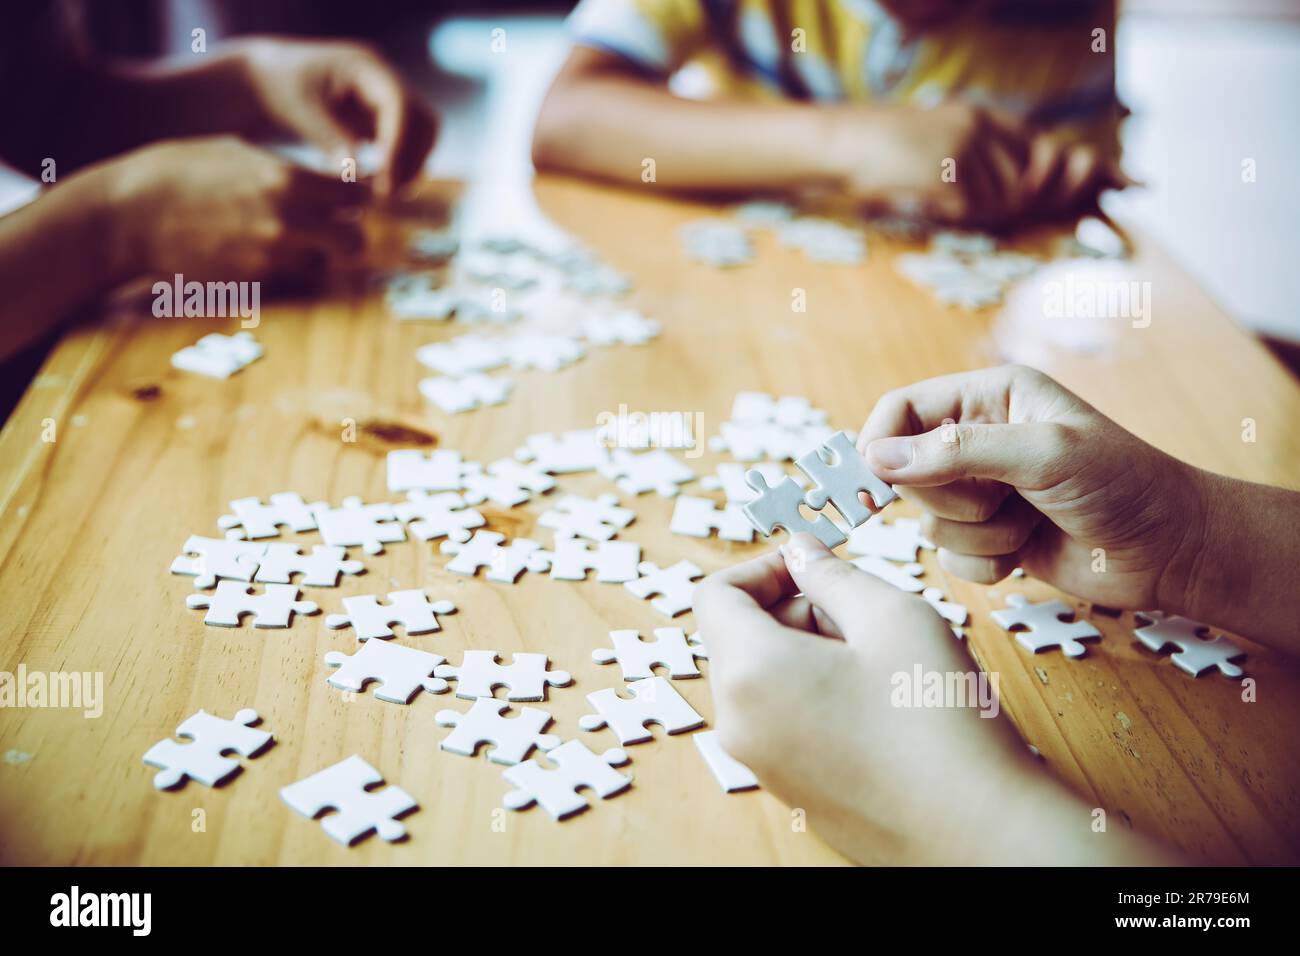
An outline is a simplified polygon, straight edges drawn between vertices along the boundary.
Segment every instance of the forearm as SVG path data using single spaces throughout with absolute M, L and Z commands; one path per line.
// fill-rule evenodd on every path
M 105 180 L 109 174 L 100 166 L 73 176 L 32 203 L 0 219 L 0 287 L 5 290 L 4 318 L 0 325 L 0 363 L 43 336 L 78 309 L 113 287 L 123 278 L 114 242 L 111 210 Z
M 5 110 L 4 155 L 16 166 L 38 175 L 45 159 L 54 159 L 59 177 L 89 164 L 157 140 L 224 133 L 254 137 L 266 131 L 266 122 L 248 92 L 245 55 L 241 46 L 199 57 L 196 63 L 189 57 L 153 64 L 62 63 L 24 87 L 33 91 L 31 96 L 12 98 Z
M 1300 554 L 1300 492 L 1237 480 L 1201 471 L 1205 519 L 1197 540 L 1188 543 L 1197 550 L 1190 560 L 1182 606 L 1175 609 L 1184 616 L 1228 630 L 1293 655 L 1300 655 Z
M 648 159 L 654 162 L 654 183 L 671 189 L 740 193 L 769 190 L 782 192 L 835 185 L 836 177 L 827 158 L 826 141 L 829 110 L 800 103 L 759 103 L 686 100 L 636 78 L 615 74 L 601 74 L 557 81 L 539 114 L 534 142 L 534 161 L 539 168 L 567 171 L 629 184 L 642 184 Z

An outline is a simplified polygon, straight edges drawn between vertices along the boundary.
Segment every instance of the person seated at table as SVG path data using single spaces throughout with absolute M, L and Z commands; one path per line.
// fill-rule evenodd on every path
M 377 194 L 391 194 L 417 175 L 434 141 L 435 117 L 380 57 L 359 44 L 250 38 L 175 62 L 110 63 L 82 55 L 57 16 L 63 5 L 38 4 L 6 11 L 5 31 L 0 33 L 0 83 L 8 92 L 0 103 L 0 160 L 41 179 L 46 187 L 37 200 L 0 219 L 0 288 L 4 288 L 6 319 L 0 326 L 0 363 L 45 339 L 70 314 L 130 279 L 145 276 L 226 281 L 309 278 L 322 272 L 330 258 L 355 254 L 363 242 L 353 211 Z M 314 143 L 340 159 L 340 173 L 327 175 L 304 168 L 250 143 L 250 139 L 289 137 Z M 341 157 L 354 156 L 357 141 L 374 141 L 382 166 L 373 181 L 345 182 Z
M 894 706 L 895 674 L 972 674 L 974 663 L 932 606 L 837 558 L 811 535 L 797 534 L 779 550 L 707 577 L 695 591 L 694 609 L 709 652 L 717 726 L 723 745 L 787 805 L 806 810 L 808 824 L 847 856 L 860 862 L 926 864 L 1098 864 L 1179 862 L 1177 854 L 1120 826 L 1093 832 L 1093 809 L 1036 762 L 1008 719 L 964 707 L 909 709 Z M 860 432 L 859 447 L 871 469 L 924 511 L 922 530 L 939 547 L 938 560 L 945 571 L 989 585 L 1016 568 L 1082 598 L 1115 608 L 1164 610 L 1221 627 L 1293 656 L 1300 653 L 1300 595 L 1295 586 L 1300 557 L 1300 493 L 1224 477 L 1194 468 L 1141 441 L 1042 373 L 1019 366 L 935 378 L 884 395 Z
M 660 188 L 718 193 L 828 191 L 851 198 L 871 212 L 893 212 L 934 221 L 995 228 L 1028 218 L 1064 218 L 1093 210 L 1101 190 L 1127 184 L 1117 165 L 1117 124 L 1123 112 L 1114 90 L 1114 0 L 1078 0 L 1037 4 L 951 0 L 805 0 L 581 0 L 569 20 L 574 47 L 551 87 L 535 125 L 534 160 L 538 167 L 631 184 L 654 182 Z M 689 83 L 708 86 L 706 99 L 675 95 Z

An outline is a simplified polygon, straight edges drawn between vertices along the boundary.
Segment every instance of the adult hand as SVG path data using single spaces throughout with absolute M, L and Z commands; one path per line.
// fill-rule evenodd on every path
M 951 573 L 981 583 L 996 582 L 1018 567 L 1079 597 L 1122 608 L 1179 610 L 1188 607 L 1187 588 L 1205 535 L 1206 507 L 1203 473 L 1141 441 L 1045 375 L 1025 367 L 1007 366 L 929 379 L 882 396 L 860 432 L 858 446 L 872 470 L 924 510 L 923 531 L 939 548 L 939 563 Z
M 103 167 L 111 249 L 116 259 L 114 272 L 120 279 L 147 273 L 169 275 L 174 273 L 223 279 L 264 279 L 314 276 L 332 259 L 354 255 L 363 248 L 363 235 L 352 213 L 369 198 L 367 186 L 316 173 L 232 137 L 170 141 L 133 152 Z
M 355 146 L 364 140 L 377 144 L 382 167 L 375 183 L 378 194 L 391 195 L 418 175 L 435 140 L 436 120 L 429 108 L 409 90 L 391 66 L 369 48 L 354 43 L 256 39 L 235 46 L 245 63 L 249 85 L 263 116 L 275 127 L 316 145 L 332 156 L 355 155 Z

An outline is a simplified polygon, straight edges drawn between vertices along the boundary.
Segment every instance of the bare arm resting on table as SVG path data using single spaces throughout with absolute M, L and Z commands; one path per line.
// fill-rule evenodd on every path
M 939 221 L 997 225 L 1025 215 L 1055 216 L 1092 206 L 1100 190 L 1124 183 L 1116 167 L 1088 147 L 1064 147 L 1007 116 L 953 100 L 932 109 L 864 104 L 817 104 L 798 101 L 690 100 L 673 95 L 664 82 L 648 77 L 616 54 L 577 46 L 557 76 L 538 116 L 534 141 L 534 162 L 541 169 L 559 170 L 639 186 L 645 158 L 655 159 L 657 186 L 671 190 L 730 193 L 831 191 L 884 211 L 903 201 Z M 952 157 L 959 172 L 956 183 L 940 180 L 941 162 Z

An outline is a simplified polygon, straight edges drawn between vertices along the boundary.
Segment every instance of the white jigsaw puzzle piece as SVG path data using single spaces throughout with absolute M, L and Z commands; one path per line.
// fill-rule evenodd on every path
M 463 462 L 460 452 L 452 450 L 434 450 L 427 455 L 415 449 L 389 451 L 387 458 L 387 481 L 389 492 L 425 491 L 430 492 L 459 491 L 462 487 L 462 475 L 470 466 Z
M 584 580 L 589 571 L 596 571 L 596 581 L 603 583 L 625 583 L 637 578 L 641 555 L 640 545 L 631 542 L 613 541 L 600 541 L 593 550 L 586 541 L 575 538 L 556 538 L 554 552 L 534 551 L 529 569 L 536 572 L 549 570 L 551 579 L 576 581 Z
M 393 637 L 392 624 L 401 624 L 408 635 L 428 633 L 441 629 L 438 616 L 455 613 L 456 607 L 450 600 L 430 602 L 422 589 L 407 589 L 387 593 L 389 604 L 381 604 L 376 594 L 345 597 L 343 601 L 346 613 L 326 616 L 326 626 L 332 629 L 354 627 L 358 641 L 367 641 L 374 638 L 385 639 Z
M 475 505 L 488 500 L 499 507 L 509 508 L 525 502 L 534 494 L 545 494 L 555 487 L 555 480 L 546 472 L 507 458 L 495 461 L 488 466 L 487 472 L 474 471 L 466 473 L 463 479 L 466 500 Z
M 805 532 L 812 534 L 831 550 L 848 540 L 845 534 L 824 515 L 818 514 L 811 522 L 799 510 L 805 503 L 804 490 L 787 475 L 776 486 L 768 486 L 761 472 L 752 469 L 745 478 L 757 494 L 751 502 L 743 507 L 743 511 L 757 530 L 769 537 L 778 527 L 783 528 L 790 534 Z
M 1005 630 L 1014 631 L 1018 644 L 1032 653 L 1058 646 L 1068 658 L 1077 658 L 1085 655 L 1086 647 L 1080 641 L 1101 638 L 1101 633 L 1084 620 L 1062 621 L 1063 616 L 1074 616 L 1074 611 L 1057 599 L 1033 604 L 1022 594 L 1010 594 L 1006 600 L 1009 607 L 992 612 L 991 617 Z
M 713 530 L 718 530 L 718 537 L 724 540 L 739 542 L 753 542 L 754 530 L 741 505 L 728 504 L 722 509 L 717 509 L 711 500 L 688 495 L 680 495 L 676 500 L 670 524 L 670 532 L 699 538 L 708 538 Z
M 388 842 L 404 839 L 407 830 L 398 818 L 417 808 L 417 802 L 398 786 L 388 786 L 380 790 L 367 789 L 384 782 L 383 775 L 357 754 L 304 779 L 281 789 L 280 794 L 286 805 L 310 820 L 324 810 L 335 810 L 321 820 L 322 829 L 332 838 L 346 847 L 373 831 Z
M 328 651 L 324 659 L 328 667 L 337 668 L 326 680 L 332 687 L 360 694 L 367 683 L 378 682 L 373 696 L 385 701 L 406 705 L 420 689 L 437 694 L 444 693 L 450 688 L 446 681 L 433 676 L 436 666 L 445 663 L 445 657 L 381 640 L 368 640 L 352 656 L 338 651 Z
M 704 731 L 691 736 L 710 770 L 722 789 L 728 793 L 756 789 L 759 785 L 758 780 L 751 770 L 726 752 L 719 741 L 717 731 Z
M 666 668 L 672 679 L 700 678 L 701 674 L 695 659 L 707 659 L 708 653 L 698 633 L 687 636 L 682 628 L 669 627 L 654 629 L 655 641 L 642 640 L 638 631 L 631 629 L 615 630 L 608 632 L 614 648 L 598 648 L 592 651 L 592 661 L 600 664 L 619 663 L 624 681 L 642 680 L 654 676 L 653 670 L 657 665 Z
M 921 597 L 935 609 L 937 613 L 947 621 L 955 637 L 960 639 L 964 637 L 963 627 L 969 619 L 969 613 L 966 606 L 946 600 L 941 590 L 933 587 L 927 587 L 921 593 Z
M 215 594 L 192 594 L 187 597 L 187 607 L 193 609 L 208 608 L 203 623 L 214 626 L 239 627 L 242 615 L 252 614 L 254 626 L 260 628 L 288 628 L 292 614 L 312 615 L 320 610 L 314 602 L 297 600 L 300 590 L 294 585 L 266 584 L 262 594 L 257 594 L 243 582 L 223 580 L 218 582 Z
M 440 744 L 441 749 L 473 758 L 480 744 L 491 744 L 493 748 L 487 751 L 488 761 L 513 766 L 522 761 L 534 747 L 544 751 L 552 750 L 561 744 L 561 737 L 542 732 L 552 721 L 551 715 L 541 709 L 522 707 L 518 715 L 509 719 L 503 715 L 509 704 L 490 697 L 481 697 L 475 700 L 468 712 L 462 713 L 452 709 L 443 709 L 435 717 L 437 724 L 456 728 Z
M 168 789 L 180 786 L 187 778 L 212 788 L 225 782 L 241 769 L 240 762 L 224 755 L 232 752 L 251 759 L 263 751 L 273 739 L 272 733 L 252 729 L 261 720 L 255 710 L 246 708 L 237 712 L 233 720 L 222 719 L 200 709 L 179 725 L 175 736 L 191 739 L 191 743 L 182 744 L 170 739 L 158 742 L 144 754 L 143 763 L 160 769 L 153 781 L 156 789 Z
M 627 687 L 632 699 L 622 698 L 616 689 L 606 688 L 587 695 L 587 700 L 597 713 L 580 717 L 579 724 L 585 731 L 595 731 L 607 726 L 614 732 L 623 746 L 650 741 L 654 737 L 645 725 L 652 723 L 660 725 L 670 735 L 702 727 L 705 721 L 674 688 L 664 677 L 655 676 L 631 682 Z
M 859 498 L 860 491 L 869 494 L 878 511 L 898 497 L 890 486 L 872 473 L 846 432 L 837 432 L 820 446 L 799 456 L 794 462 L 808 477 L 814 485 L 806 492 L 805 499 L 810 508 L 821 511 L 829 502 L 852 527 L 857 527 L 867 521 L 874 513 Z
M 693 596 L 696 585 L 693 580 L 704 576 L 704 572 L 690 561 L 682 560 L 666 569 L 661 569 L 652 562 L 642 562 L 638 569 L 642 576 L 626 583 L 624 587 L 637 597 L 644 600 L 654 595 L 660 595 L 650 603 L 654 609 L 671 618 L 691 609 L 693 605 Z
M 911 562 L 896 564 L 874 555 L 866 555 L 850 561 L 858 568 L 881 579 L 899 589 L 911 593 L 922 593 L 926 586 L 916 579 L 924 573 L 922 564 Z
M 1225 677 L 1238 678 L 1244 674 L 1242 668 L 1231 662 L 1246 656 L 1246 652 L 1223 635 L 1207 636 L 1213 632 L 1211 626 L 1178 616 L 1166 616 L 1158 612 L 1145 612 L 1140 616 L 1152 622 L 1134 631 L 1135 636 L 1150 650 L 1158 653 L 1171 644 L 1179 650 L 1170 656 L 1175 665 L 1195 678 L 1207 670 L 1216 669 Z
M 514 653 L 510 665 L 500 665 L 498 652 L 490 650 L 466 650 L 459 668 L 449 664 L 440 665 L 435 671 L 436 677 L 457 681 L 456 696 L 465 699 L 492 697 L 495 687 L 506 687 L 508 691 L 507 699 L 513 701 L 540 701 L 545 699 L 547 686 L 563 687 L 571 683 L 571 675 L 566 671 L 548 670 L 549 662 L 546 654 L 530 653 Z
M 297 544 L 287 543 L 270 543 L 262 559 L 254 579 L 260 583 L 290 584 L 293 574 L 302 574 L 301 582 L 302 586 L 327 587 L 337 587 L 340 574 L 357 575 L 366 571 L 361 561 L 347 559 L 346 549 L 337 546 L 321 545 L 313 546 L 310 555 L 303 554 Z
M 722 490 L 728 504 L 746 505 L 758 495 L 745 479 L 749 470 L 756 470 L 762 475 L 769 486 L 781 482 L 786 475 L 783 467 L 779 463 L 763 462 L 753 463 L 726 462 L 718 464 L 715 475 L 702 477 L 701 486 L 708 490 Z M 801 476 L 791 476 L 801 486 L 807 481 Z
M 317 524 L 314 509 L 325 507 L 325 502 L 305 503 L 299 494 L 292 492 L 283 492 L 270 495 L 270 505 L 263 505 L 256 496 L 230 501 L 232 514 L 222 516 L 218 521 L 219 527 L 225 530 L 228 538 L 241 539 L 252 539 L 279 536 L 279 526 L 286 526 L 296 533 L 317 530 Z
M 476 510 L 465 507 L 465 499 L 453 492 L 444 492 L 432 495 L 416 490 L 407 493 L 407 500 L 393 505 L 393 512 L 398 520 L 408 523 L 410 532 L 422 541 L 445 537 L 458 541 L 468 540 L 472 529 L 481 527 L 486 523 L 483 515 Z
M 501 340 L 473 334 L 465 334 L 444 342 L 428 344 L 417 349 L 416 358 L 422 364 L 446 376 L 460 376 L 493 370 L 507 364 L 508 356 Z
M 596 429 L 568 431 L 558 435 L 550 433 L 536 434 L 528 437 L 524 446 L 516 451 L 516 458 L 532 462 L 535 468 L 551 474 L 568 474 L 599 469 L 609 461 L 609 453 Z
M 176 369 L 218 378 L 227 378 L 262 356 L 263 348 L 248 331 L 241 331 L 232 336 L 214 333 L 203 336 L 195 345 L 184 348 L 172 355 L 171 363 Z
M 623 449 L 616 449 L 611 454 L 609 462 L 599 469 L 603 477 L 615 482 L 624 493 L 633 496 L 653 491 L 664 497 L 675 497 L 679 492 L 679 484 L 695 479 L 695 473 L 681 461 L 663 449 L 655 449 L 639 454 Z
M 247 582 L 252 581 L 268 546 L 236 539 L 215 539 L 198 536 L 190 536 L 182 547 L 183 554 L 175 558 L 170 568 L 171 573 L 194 576 L 196 589 L 205 590 L 210 588 L 220 579 Z
M 473 373 L 466 375 L 422 378 L 417 386 L 422 395 L 449 415 L 473 410 L 486 406 L 503 404 L 509 397 L 513 388 L 512 380 L 499 376 L 490 376 L 480 373 Z
M 475 576 L 479 568 L 487 568 L 486 578 L 499 583 L 514 584 L 518 577 L 535 562 L 534 553 L 541 549 L 539 542 L 521 538 L 512 540 L 508 547 L 503 547 L 504 535 L 496 532 L 478 531 L 466 542 L 444 541 L 441 545 L 441 553 L 455 555 L 444 567 L 447 571 L 468 576 Z
M 406 537 L 403 525 L 397 521 L 392 505 L 384 503 L 364 504 L 359 497 L 352 496 L 344 499 L 340 508 L 332 508 L 327 505 L 313 506 L 320 533 L 326 544 L 345 547 L 361 546 L 369 555 L 383 553 L 383 544 L 404 541 Z
M 597 541 L 609 540 L 635 519 L 635 511 L 618 506 L 618 498 L 613 495 L 603 495 L 593 500 L 576 495 L 565 495 L 556 501 L 554 507 L 543 513 L 538 520 L 538 525 L 552 530 L 558 539 L 564 537 L 582 537 Z
M 892 561 L 903 562 L 916 562 L 920 549 L 935 550 L 935 545 L 920 533 L 920 521 L 913 519 L 899 518 L 890 523 L 880 515 L 874 515 L 863 524 L 851 530 L 848 537 L 847 552 L 856 555 L 872 555 Z
M 621 748 L 612 748 L 599 755 L 590 751 L 582 741 L 571 740 L 550 751 L 547 757 L 558 766 L 549 770 L 532 759 L 503 771 L 503 778 L 514 788 L 504 795 L 502 804 L 513 810 L 522 810 L 536 802 L 557 821 L 587 808 L 590 804 L 576 791 L 589 787 L 601 800 L 610 797 L 628 788 L 633 780 L 611 768 L 627 764 L 629 757 Z

